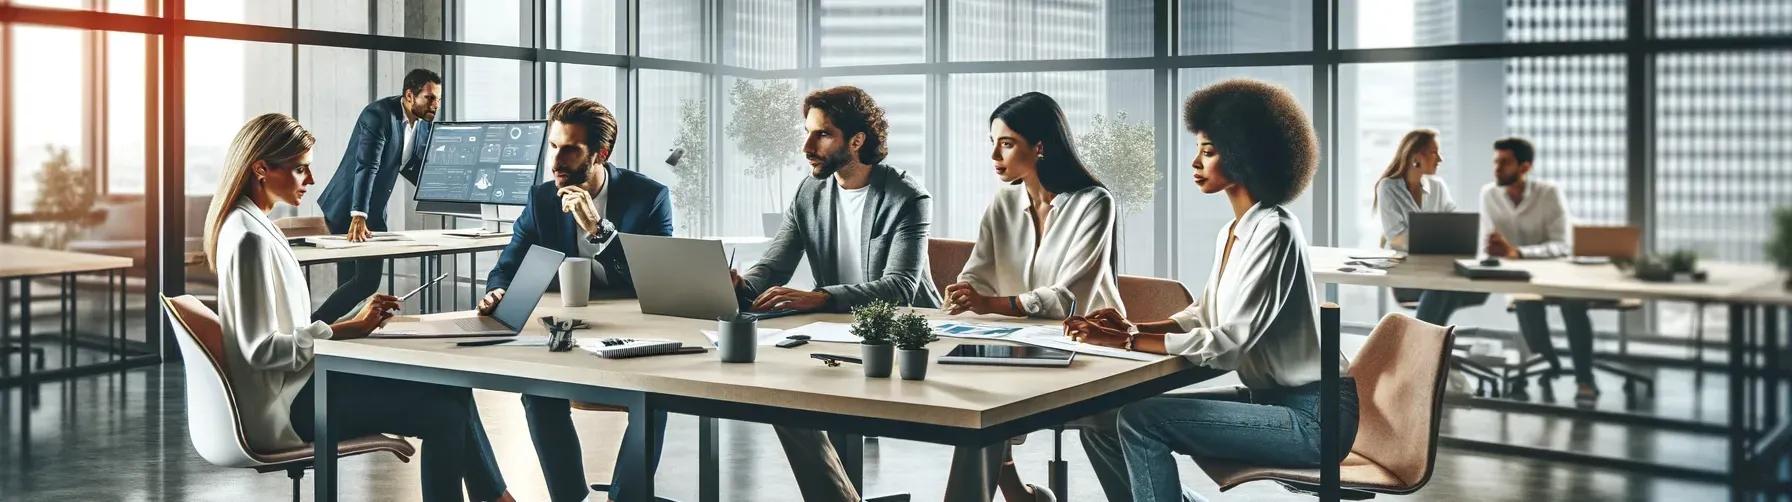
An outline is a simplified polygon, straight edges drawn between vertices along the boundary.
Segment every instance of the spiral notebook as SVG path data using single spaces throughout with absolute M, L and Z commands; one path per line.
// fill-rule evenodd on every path
M 654 339 L 596 338 L 578 339 L 579 346 L 592 354 L 605 358 L 624 358 L 664 354 L 678 351 L 682 346 L 681 342 L 670 340 Z

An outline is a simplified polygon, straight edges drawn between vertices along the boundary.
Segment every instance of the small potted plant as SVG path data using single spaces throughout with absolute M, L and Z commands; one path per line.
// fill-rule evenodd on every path
M 894 340 L 899 351 L 898 356 L 901 378 L 907 380 L 924 380 L 929 363 L 927 345 L 939 339 L 924 316 L 911 311 L 897 319 L 894 334 Z
M 873 378 L 887 378 L 891 372 L 893 355 L 892 335 L 896 324 L 895 306 L 882 300 L 852 309 L 855 319 L 850 332 L 861 339 L 861 354 L 865 376 Z
M 1792 273 L 1792 206 L 1777 209 L 1773 214 L 1774 232 L 1766 244 L 1766 256 L 1783 271 Z M 1785 284 L 1786 289 L 1792 289 L 1792 275 L 1789 275 Z

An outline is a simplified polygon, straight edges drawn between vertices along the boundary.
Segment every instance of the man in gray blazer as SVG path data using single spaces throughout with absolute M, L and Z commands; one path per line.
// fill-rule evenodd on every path
M 930 196 L 915 179 L 880 162 L 887 156 L 887 124 L 883 111 L 867 93 L 855 87 L 843 86 L 812 92 L 803 103 L 807 136 L 803 150 L 810 164 L 812 179 L 803 180 L 766 255 L 743 275 L 734 275 L 735 286 L 743 298 L 751 298 L 751 310 L 792 310 L 841 312 L 878 300 L 914 307 L 936 308 L 941 304 L 926 265 L 926 246 L 930 223 Z M 833 446 L 822 431 L 780 426 L 776 428 L 806 501 L 857 501 L 861 498 L 845 474 Z M 784 287 L 800 260 L 807 256 L 817 287 L 809 291 Z

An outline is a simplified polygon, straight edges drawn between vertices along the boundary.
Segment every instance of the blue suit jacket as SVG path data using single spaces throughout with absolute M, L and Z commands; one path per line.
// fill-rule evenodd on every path
M 415 185 L 432 129 L 429 121 L 422 121 L 417 125 L 413 141 L 410 162 L 401 164 L 403 146 L 404 118 L 400 97 L 394 96 L 378 100 L 366 106 L 360 114 L 338 167 L 319 199 L 327 225 L 332 233 L 344 233 L 349 225 L 351 211 L 366 212 L 369 230 L 384 231 L 388 229 L 385 210 L 397 178 L 401 174 Z
M 488 276 L 487 290 L 508 287 L 530 245 L 538 245 L 574 256 L 580 255 L 576 239 L 584 239 L 585 234 L 572 215 L 562 211 L 555 183 L 549 180 L 531 189 L 529 202 L 514 224 L 512 238 Z M 642 174 L 606 163 L 608 199 L 601 215 L 613 224 L 618 232 L 662 236 L 672 236 L 674 227 L 669 191 L 666 186 Z M 611 289 L 630 294 L 634 292 L 632 278 L 620 243 L 613 240 L 596 258 L 593 266 L 603 267 Z

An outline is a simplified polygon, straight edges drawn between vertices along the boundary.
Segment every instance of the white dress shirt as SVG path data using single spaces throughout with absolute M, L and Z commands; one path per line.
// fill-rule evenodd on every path
M 1428 175 L 1421 178 L 1421 190 L 1422 200 L 1415 202 L 1403 178 L 1383 178 L 1377 184 L 1377 208 L 1383 230 L 1383 239 L 1388 246 L 1399 251 L 1407 251 L 1407 239 L 1396 239 L 1409 231 L 1409 214 L 1416 212 L 1455 212 L 1457 207 L 1445 183 L 1439 177 Z
M 245 197 L 230 211 L 218 234 L 216 254 L 219 314 L 224 344 L 224 365 L 232 381 L 232 389 L 243 421 L 242 426 L 252 449 L 263 450 L 296 447 L 304 444 L 290 426 L 290 405 L 311 376 L 313 368 L 313 340 L 331 338 L 333 329 L 322 321 L 309 321 L 312 308 L 304 272 L 283 235 L 259 209 Z
M 1092 186 L 1071 193 L 1056 194 L 1051 201 L 1043 233 L 1036 237 L 1031 200 L 1023 185 L 1007 185 L 999 189 L 984 215 L 978 238 L 958 280 L 969 283 L 979 294 L 998 297 L 1015 296 L 1022 311 L 1030 317 L 1060 319 L 1109 307 L 1125 312 L 1118 291 L 1117 278 L 1111 266 L 1114 245 L 1115 203 L 1106 188 Z
M 1284 207 L 1256 205 L 1235 221 L 1233 231 L 1237 238 L 1229 255 L 1224 252 L 1228 234 L 1223 226 L 1216 237 L 1214 272 L 1195 304 L 1170 317 L 1188 333 L 1165 335 L 1166 353 L 1188 357 L 1193 363 L 1223 370 L 1236 370 L 1243 384 L 1254 389 L 1295 387 L 1320 380 L 1320 361 L 1329 360 L 1345 369 L 1348 365 L 1341 354 L 1321 356 L 1319 348 L 1318 304 L 1302 230 L 1297 220 Z M 1220 259 L 1226 259 L 1222 273 Z
M 615 240 L 616 232 L 609 232 L 606 238 L 594 243 L 589 240 L 583 228 L 579 227 L 580 235 L 574 239 L 582 257 L 591 260 L 592 288 L 602 288 L 608 286 L 607 275 L 603 267 L 596 264 L 596 257 L 604 251 L 611 242 Z M 608 189 L 611 183 L 607 179 L 595 195 L 591 197 L 593 205 L 599 213 L 599 224 L 603 225 L 604 219 L 603 212 L 607 210 L 607 203 L 609 199 Z M 603 169 L 603 167 L 595 167 L 592 169 Z
M 1568 227 L 1570 218 L 1558 188 L 1549 182 L 1530 179 L 1524 182 L 1523 195 L 1520 204 L 1514 205 L 1503 187 L 1490 183 L 1482 188 L 1481 234 L 1484 242 L 1487 234 L 1496 229 L 1511 245 L 1516 247 L 1521 258 L 1555 258 L 1569 255 L 1570 247 Z
M 836 187 L 837 208 L 836 212 L 837 260 L 838 279 L 841 284 L 857 284 L 865 281 L 862 265 L 862 230 L 864 219 L 864 212 L 869 186 L 862 187 L 858 189 L 845 189 Z

